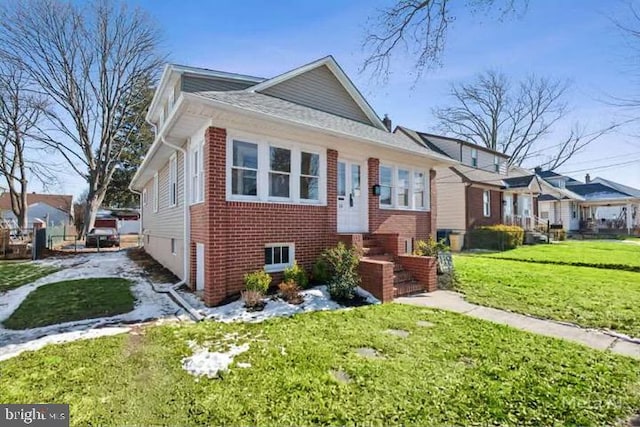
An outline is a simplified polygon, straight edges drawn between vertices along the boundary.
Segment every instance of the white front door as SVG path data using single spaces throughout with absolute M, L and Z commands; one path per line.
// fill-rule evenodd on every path
M 205 286 L 205 273 L 204 269 L 205 263 L 205 257 L 204 244 L 196 243 L 196 290 L 204 290 Z
M 338 232 L 342 233 L 347 232 L 367 232 L 366 212 L 367 194 L 366 185 L 364 177 L 364 167 L 362 163 L 348 160 L 339 160 L 337 164 L 337 224 Z

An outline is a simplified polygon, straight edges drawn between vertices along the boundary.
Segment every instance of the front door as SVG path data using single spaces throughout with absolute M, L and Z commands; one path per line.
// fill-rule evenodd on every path
M 362 163 L 348 160 L 339 160 L 337 164 L 337 224 L 338 232 L 342 233 L 347 232 L 366 232 L 367 224 L 365 216 L 366 212 L 366 187 L 363 176 L 364 168 Z

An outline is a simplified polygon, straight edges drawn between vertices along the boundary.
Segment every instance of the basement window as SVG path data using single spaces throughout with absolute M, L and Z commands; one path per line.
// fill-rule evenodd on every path
M 264 251 L 265 266 L 264 267 L 266 272 L 278 272 L 282 271 L 286 268 L 292 266 L 295 258 L 294 252 L 295 248 L 293 243 L 277 243 L 275 244 L 269 244 L 265 246 Z

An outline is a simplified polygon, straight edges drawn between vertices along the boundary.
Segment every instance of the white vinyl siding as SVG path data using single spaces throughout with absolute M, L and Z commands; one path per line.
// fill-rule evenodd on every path
M 381 195 L 379 201 L 379 207 L 384 208 L 411 210 L 430 210 L 429 189 L 429 184 L 426 171 L 413 168 L 395 165 L 381 164 L 379 168 L 379 184 L 381 187 Z
M 230 136 L 227 145 L 227 200 L 237 200 L 309 204 L 324 204 L 326 200 L 326 153 L 317 148 L 292 142 L 245 136 L 239 137 Z
M 191 187 L 191 198 L 190 200 L 192 204 L 199 203 L 204 201 L 204 154 L 203 150 L 204 142 L 198 142 L 190 149 L 191 175 L 190 179 Z

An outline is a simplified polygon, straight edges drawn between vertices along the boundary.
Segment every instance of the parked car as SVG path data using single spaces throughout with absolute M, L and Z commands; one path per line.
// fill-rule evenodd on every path
M 105 228 L 97 227 L 99 228 L 94 228 L 87 234 L 86 238 L 85 247 L 102 247 L 120 247 L 120 237 L 116 228 Z

